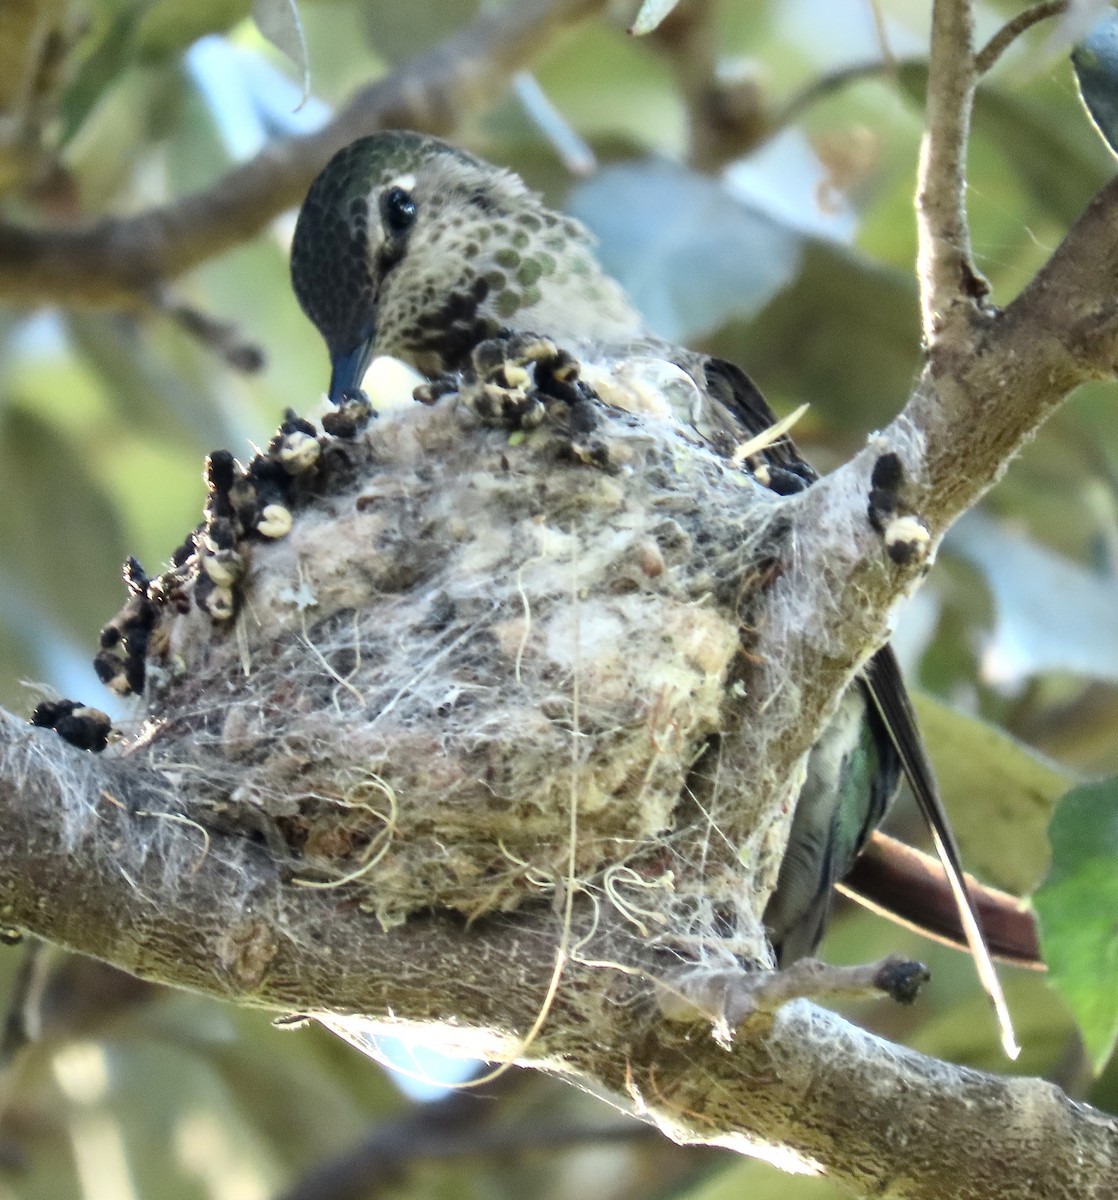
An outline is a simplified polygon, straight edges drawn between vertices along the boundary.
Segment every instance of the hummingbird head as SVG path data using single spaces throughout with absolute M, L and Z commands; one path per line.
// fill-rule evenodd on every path
M 516 176 L 433 138 L 411 132 L 391 131 L 359 139 L 336 154 L 313 182 L 299 215 L 292 245 L 292 281 L 299 302 L 326 341 L 332 364 L 330 398 L 337 401 L 346 390 L 357 387 L 374 353 L 400 357 L 428 376 L 456 368 L 478 342 L 504 328 L 545 332 L 556 338 L 634 336 L 641 322 L 618 285 L 600 270 L 587 231 L 577 221 L 552 211 Z

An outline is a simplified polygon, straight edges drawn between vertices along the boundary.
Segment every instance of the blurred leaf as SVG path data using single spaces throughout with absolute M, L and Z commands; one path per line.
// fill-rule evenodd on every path
M 1116 144 L 1118 137 L 1118 14 L 1112 10 L 1098 21 L 1079 45 L 1074 48 L 1071 55 L 1081 98 L 1101 136 L 1113 151 L 1118 151 Z
M 1057 809 L 1050 828 L 1053 868 L 1033 899 L 1040 922 L 1042 945 L 1052 981 L 1067 1001 L 1079 1025 L 1096 1070 L 1100 1070 L 1113 1051 L 1118 1034 L 1118 780 L 1112 779 L 1080 786 L 1067 794 Z
M 67 315 L 67 324 L 73 345 L 104 385 L 105 395 L 131 432 L 168 440 L 202 453 L 231 439 L 232 428 L 218 410 L 204 377 L 190 377 L 179 364 L 169 363 L 163 347 L 131 317 L 77 312 Z
M 19 407 L 11 407 L 0 417 L 0 539 L 4 573 L 20 580 L 28 593 L 65 623 L 67 629 L 88 635 L 91 647 L 95 630 L 120 602 L 119 567 L 127 551 L 117 513 L 98 480 L 91 473 L 89 455 L 80 453 L 59 436 L 58 429 Z
M 629 27 L 629 32 L 636 36 L 646 35 L 654 31 L 671 13 L 676 7 L 680 0 L 643 0 L 635 19 Z
M 820 1177 L 789 1179 L 782 1173 L 775 1172 L 763 1163 L 747 1160 L 730 1161 L 721 1169 L 711 1173 L 697 1185 L 679 1194 L 680 1200 L 744 1200 L 788 1200 L 791 1196 L 797 1200 L 850 1200 L 850 1193 L 848 1189 Z
M 1088 125 L 1079 119 L 1069 91 L 1056 78 L 1038 79 L 1025 95 L 993 87 L 981 87 L 975 95 L 974 128 L 979 146 L 988 139 L 1018 176 L 1035 204 L 1065 228 L 1078 217 L 1096 191 L 1109 179 L 1113 168 Z
M 923 694 L 913 696 L 922 729 L 929 746 L 938 778 L 967 866 L 983 879 L 1018 896 L 1030 895 L 1048 866 L 1048 824 L 1056 802 L 1076 780 L 1071 772 L 1045 759 L 1001 729 Z
M 654 331 L 667 338 L 683 342 L 719 327 L 729 318 L 752 315 L 796 276 L 803 238 L 799 232 L 730 196 L 718 183 L 668 162 L 649 161 L 608 167 L 574 190 L 568 207 L 600 237 L 599 253 L 607 269 L 619 279 Z
M 790 404 L 807 401 L 813 404 L 812 416 L 826 418 L 834 428 L 862 433 L 892 416 L 910 389 L 919 360 L 919 314 L 915 281 L 910 274 L 885 268 L 860 253 L 811 238 L 805 242 L 801 271 L 791 286 L 776 296 L 751 323 L 733 322 L 705 343 L 709 349 L 744 365 L 764 391 L 781 395 Z
M 17 681 L 42 676 L 34 652 L 34 634 L 21 620 L 13 620 L 11 591 L 0 580 L 0 660 L 4 665 L 4 673 L 0 680 L 0 703 L 9 709 L 21 714 L 29 712 L 33 705 L 27 692 Z
M 993 594 L 996 616 L 995 628 L 983 649 L 983 674 L 988 682 L 1013 685 L 1045 671 L 1069 672 L 1086 678 L 1118 682 L 1118 581 L 1087 570 L 1082 566 L 1018 535 L 981 513 L 967 513 L 947 536 L 946 547 L 981 570 Z
M 310 77 L 307 44 L 296 0 L 252 0 L 252 10 L 253 18 L 262 35 L 295 64 L 302 80 L 303 100 L 310 94 Z
M 630 37 L 611 23 L 590 21 L 575 30 L 541 61 L 534 73 L 550 99 L 578 131 L 590 141 L 606 140 L 614 145 L 627 142 L 642 149 L 684 155 L 687 117 L 673 86 L 670 69 L 663 56 L 651 54 L 645 41 Z M 755 11 L 762 5 L 726 5 L 731 10 Z
M 138 34 L 138 39 L 143 56 L 153 59 L 175 56 L 200 37 L 231 29 L 249 14 L 251 0 L 190 0 L 189 4 L 180 0 L 155 0 L 144 5 L 144 14 Z
M 130 197 L 132 202 L 148 203 L 165 198 L 157 191 L 152 194 L 154 180 L 150 174 L 143 180 L 142 170 L 151 168 L 151 147 L 177 125 L 184 90 L 182 75 L 176 65 L 152 66 L 135 63 L 124 67 L 79 125 L 65 149 L 66 165 L 78 181 L 82 206 L 89 211 L 100 211 L 130 189 L 136 189 Z
M 379 56 L 391 64 L 397 64 L 430 47 L 453 30 L 462 28 L 480 9 L 479 0 L 417 0 L 404 4 L 396 0 L 373 0 L 359 7 L 369 42 Z
M 138 0 L 121 12 L 109 23 L 100 40 L 84 59 L 71 84 L 62 93 L 60 108 L 62 120 L 60 135 L 61 144 L 65 145 L 84 121 L 105 90 L 118 79 L 124 66 L 133 59 L 135 48 L 135 36 L 144 7 Z

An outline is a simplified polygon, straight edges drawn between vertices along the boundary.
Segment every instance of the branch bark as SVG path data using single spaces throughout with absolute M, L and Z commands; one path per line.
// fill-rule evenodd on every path
M 659 969 L 652 953 L 634 961 L 632 939 L 604 921 L 580 955 L 570 959 L 541 1037 L 525 1052 L 520 1039 L 534 1021 L 552 970 L 561 921 L 552 913 L 484 920 L 469 926 L 447 915 L 430 915 L 387 930 L 340 902 L 337 893 L 292 889 L 262 848 L 215 833 L 205 854 L 192 829 L 168 820 L 161 836 L 198 849 L 195 869 L 175 881 L 177 903 L 166 904 L 165 864 L 182 856 L 138 851 L 134 823 L 168 801 L 166 780 L 122 760 L 99 760 L 6 715 L 0 717 L 0 805 L 7 833 L 0 846 L 0 913 L 58 943 L 108 959 L 142 976 L 263 1007 L 365 1011 L 388 1033 L 421 1025 L 424 1039 L 494 1061 L 520 1048 L 526 1063 L 588 1086 L 681 1141 L 717 1144 L 800 1170 L 825 1170 L 856 1189 L 922 1199 L 1109 1197 L 1118 1185 L 1118 1124 L 1037 1080 L 1000 1078 L 939 1062 L 882 1041 L 801 1000 L 747 1023 L 729 1048 L 689 1026 L 658 1019 L 647 1003 L 642 977 Z M 98 814 L 95 822 L 68 829 L 65 816 L 77 808 Z M 619 955 L 630 958 L 624 974 L 592 965 Z
M 943 326 L 958 306 L 962 316 L 968 303 L 983 299 L 987 288 L 973 267 L 965 205 L 966 153 L 973 96 L 977 75 L 974 64 L 974 17 L 970 0 L 934 0 L 933 9 L 925 126 L 918 173 L 917 202 L 918 257 L 924 337 L 928 347 L 933 347 Z
M 338 149 L 356 138 L 385 128 L 406 127 L 437 134 L 448 134 L 468 112 L 492 100 L 515 72 L 553 41 L 559 31 L 603 7 L 605 0 L 529 0 L 484 11 L 472 24 L 386 78 L 359 91 L 328 125 L 314 134 L 270 142 L 254 159 L 228 172 L 210 188 L 132 217 L 110 217 L 73 228 L 40 229 L 0 223 L 0 298 L 9 305 L 29 306 L 61 302 L 68 306 L 147 307 L 152 290 L 202 262 L 255 236 L 282 212 L 300 202 L 312 178 Z

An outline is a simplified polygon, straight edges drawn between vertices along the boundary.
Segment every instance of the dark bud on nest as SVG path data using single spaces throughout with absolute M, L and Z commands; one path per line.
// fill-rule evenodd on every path
M 237 607 L 237 597 L 232 588 L 218 585 L 207 572 L 199 576 L 194 588 L 194 600 L 215 622 L 222 623 L 229 621 L 235 616 Z
M 134 556 L 130 556 L 125 562 L 123 569 L 123 577 L 129 594 L 135 596 L 147 596 L 150 584 L 150 580 L 139 561 Z
M 250 463 L 246 472 L 236 478 L 229 492 L 229 498 L 235 517 L 235 529 L 246 534 L 261 533 L 260 525 L 265 510 L 274 504 L 286 509 L 290 506 L 293 487 L 293 476 L 288 465 L 270 456 L 275 447 L 283 445 L 283 435 L 278 435 L 273 441 L 268 455 L 257 455 Z M 316 448 L 312 453 L 316 463 L 319 455 L 319 443 L 315 438 L 313 443 Z M 220 549 L 234 549 L 236 542 L 220 544 Z M 302 430 L 295 430 L 292 436 L 301 439 L 307 436 Z M 262 536 L 280 536 L 265 533 Z
M 199 547 L 200 553 L 212 553 L 224 550 L 233 550 L 236 545 L 236 532 L 233 520 L 228 518 L 215 518 L 205 529 Z
M 80 703 L 72 700 L 44 700 L 36 707 L 30 719 L 30 723 L 37 727 L 54 729 L 59 720 L 69 716 L 77 709 L 81 707 Z
M 243 557 L 234 549 L 221 549 L 219 550 L 206 550 L 200 556 L 200 562 L 203 569 L 212 582 L 220 588 L 231 589 L 239 582 L 244 575 L 246 567 Z
M 135 559 L 129 559 L 124 565 L 124 577 L 130 593 L 129 599 L 119 613 L 101 630 L 100 639 L 101 651 L 94 660 L 93 666 L 102 682 L 121 695 L 143 692 L 145 677 L 145 663 L 151 633 L 156 620 L 157 608 L 150 596 L 150 584 Z
M 103 684 L 116 694 L 123 696 L 131 694 L 133 690 L 128 680 L 125 661 L 120 657 L 107 651 L 102 651 L 95 656 L 92 664 L 97 676 Z
M 921 561 L 928 556 L 931 544 L 931 536 L 927 528 L 915 515 L 896 516 L 884 527 L 883 534 L 887 553 L 892 561 L 899 566 L 907 566 Z
M 321 447 L 317 437 L 300 432 L 296 432 L 286 436 L 278 452 L 278 458 L 289 474 L 296 475 L 304 474 L 315 467 L 320 457 Z
M 285 436 L 295 433 L 301 433 L 309 436 L 316 437 L 318 432 L 314 423 L 299 415 L 294 408 L 289 407 L 285 409 L 284 418 L 274 442 L 279 442 Z
M 110 718 L 103 712 L 70 700 L 44 701 L 37 706 L 31 718 L 31 724 L 39 727 L 53 729 L 66 741 L 77 748 L 98 753 L 106 747 L 111 728 Z
M 176 549 L 171 556 L 171 563 L 173 568 L 178 568 L 183 566 L 195 551 L 196 547 L 196 533 L 192 532 Z
M 216 450 L 207 457 L 205 473 L 208 491 L 207 510 L 212 516 L 223 517 L 232 517 L 232 508 L 229 498 L 229 493 L 237 474 L 236 463 L 233 455 L 228 450 Z
M 456 394 L 458 390 L 457 380 L 450 376 L 443 376 L 433 381 L 419 385 L 413 389 L 413 399 L 419 403 L 429 406 L 434 405 L 439 400 L 448 395 Z
M 884 534 L 886 526 L 897 514 L 900 507 L 900 491 L 903 485 L 903 465 L 897 453 L 889 452 L 879 456 L 874 465 L 871 475 L 871 488 L 869 496 L 867 513 L 870 523 L 877 532 Z
M 878 456 L 872 472 L 867 515 L 872 527 L 883 536 L 887 553 L 892 561 L 899 566 L 906 566 L 923 561 L 929 555 L 931 547 L 931 534 L 922 521 L 905 508 L 901 495 L 904 483 L 903 463 L 897 453 L 889 452 Z
M 806 489 L 812 481 L 799 473 L 793 468 L 762 463 L 753 472 L 755 479 L 770 491 L 782 496 L 794 495 Z
M 594 391 L 579 379 L 579 362 L 549 339 L 534 334 L 507 333 L 481 342 L 471 353 L 469 365 L 459 378 L 453 375 L 416 389 L 414 396 L 425 404 L 452 390 L 458 393 L 466 407 L 485 423 L 517 430 L 530 430 L 538 427 L 557 404 L 559 413 L 565 412 L 571 442 L 566 455 L 577 461 L 601 465 L 604 459 L 597 441 L 587 437 L 597 424 Z
M 376 415 L 365 391 L 358 389 L 343 393 L 336 410 L 328 412 L 323 416 L 322 425 L 326 433 L 334 437 L 350 440 L 358 435 Z
M 922 962 L 892 959 L 886 961 L 875 980 L 875 986 L 895 1001 L 907 1005 L 914 1003 L 923 987 L 931 979 L 931 973 Z

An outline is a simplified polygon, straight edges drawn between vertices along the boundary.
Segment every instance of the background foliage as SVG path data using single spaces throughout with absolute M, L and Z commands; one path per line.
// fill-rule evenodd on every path
M 841 460 L 902 404 L 920 358 L 912 207 L 929 5 L 923 0 L 760 0 L 715 10 L 716 44 L 743 97 L 769 117 L 811 88 L 793 116 L 719 172 L 687 167 L 688 119 L 668 43 L 628 36 L 632 5 L 565 35 L 537 64 L 535 78 L 562 117 L 595 151 L 599 168 L 577 177 L 535 125 L 528 83 L 462 118 L 459 141 L 515 169 L 599 234 L 602 254 L 661 333 L 708 347 L 745 365 L 781 412 L 811 401 L 798 438 L 822 469 Z M 25 680 L 111 708 L 89 667 L 99 627 L 121 603 L 120 562 L 130 552 L 157 569 L 197 519 L 203 455 L 218 446 L 243 454 L 267 439 L 284 407 L 312 410 L 326 383 L 325 353 L 286 283 L 290 213 L 261 236 L 169 285 L 165 312 L 121 313 L 78 308 L 0 309 L 0 703 L 28 712 L 39 694 Z M 1076 782 L 1118 772 L 1118 434 L 1112 385 L 1096 385 L 1058 413 L 984 505 L 954 530 L 929 581 L 901 618 L 897 641 L 912 680 L 929 694 L 923 712 L 968 863 L 984 880 L 1027 895 L 1046 874 L 1051 803 Z M 278 1033 L 263 1016 L 130 985 L 109 971 L 57 960 L 45 965 L 47 1038 L 3 1061 L 6 1104 L 0 1129 L 0 1198 L 143 1197 L 245 1200 L 274 1196 L 407 1105 L 389 1076 L 322 1032 Z M 77 0 L 36 6 L 63 30 L 57 64 L 19 138 L 0 140 L 0 200 L 9 219 L 40 226 L 145 209 L 209 184 L 272 138 L 319 126 L 355 89 L 461 27 L 478 8 L 467 0 L 302 0 L 311 94 L 301 102 L 301 72 L 262 38 L 246 0 Z M 1078 98 L 1066 31 L 1042 25 L 1000 63 L 979 92 L 970 165 L 970 206 L 978 261 L 998 303 L 1010 300 L 1114 168 Z M 824 1180 L 793 1181 L 766 1166 L 644 1139 L 561 1139 L 571 1121 L 613 1122 L 597 1103 L 533 1078 L 495 1099 L 501 1121 L 550 1150 L 411 1161 L 393 1179 L 400 1196 L 551 1195 L 822 1198 L 836 1194 Z M 1097 965 L 1114 959 L 1113 910 L 1100 907 L 1092 879 L 1113 879 L 1115 787 L 1106 781 L 1076 793 L 1055 838 L 1062 857 L 1043 901 L 1044 931 L 1086 1042 L 1061 996 L 1038 975 L 1005 971 L 1025 1053 L 1014 1069 L 1047 1075 L 1104 1107 L 1118 1106 L 1118 1070 L 1103 1071 L 1118 1019 Z M 895 949 L 928 958 L 935 983 L 914 1010 L 867 1006 L 855 1019 L 931 1054 L 1005 1070 L 969 962 L 871 917 L 842 908 L 822 953 L 852 963 Z M 236 325 L 238 340 L 263 350 L 263 369 L 247 374 L 169 315 L 174 303 Z M 979 5 L 980 35 L 992 33 L 1020 4 Z M 22 952 L 0 949 L 0 986 L 13 987 Z M 920 838 L 919 823 L 902 804 L 892 821 L 905 837 Z

